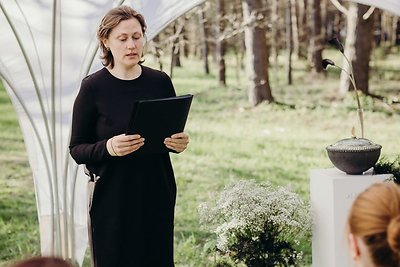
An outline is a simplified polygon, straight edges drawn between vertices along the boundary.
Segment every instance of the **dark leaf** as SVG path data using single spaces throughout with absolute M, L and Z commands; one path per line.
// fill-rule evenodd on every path
M 344 48 L 341 42 L 335 37 L 331 39 L 327 42 L 330 44 L 340 51 L 342 53 L 344 53 Z
M 327 69 L 328 65 L 330 65 L 334 66 L 335 64 L 332 60 L 328 59 L 323 59 L 322 62 L 321 62 L 324 69 Z

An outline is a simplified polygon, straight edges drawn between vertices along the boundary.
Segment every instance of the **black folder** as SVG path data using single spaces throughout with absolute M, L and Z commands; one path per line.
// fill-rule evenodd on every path
M 140 149 L 134 152 L 134 154 L 146 154 L 163 153 L 173 151 L 167 148 L 164 143 L 165 138 L 169 137 L 173 134 L 183 132 L 184 130 L 193 97 L 190 93 L 186 95 L 159 99 L 143 100 L 137 101 L 133 103 L 133 110 L 126 134 L 139 134 L 145 139 L 144 144 Z

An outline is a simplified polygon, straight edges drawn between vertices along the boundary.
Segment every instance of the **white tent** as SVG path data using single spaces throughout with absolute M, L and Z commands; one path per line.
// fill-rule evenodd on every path
M 128 3 L 144 15 L 148 24 L 148 41 L 152 38 L 169 23 L 205 0 L 134 0 L 130 1 L 96 0 L 70 0 L 66 1 L 56 0 L 0 0 L 0 48 L 0 76 L 16 110 L 24 138 L 33 175 L 40 228 L 41 250 L 43 255 L 59 255 L 82 263 L 87 244 L 86 178 L 81 168 L 76 165 L 70 157 L 68 149 L 72 106 L 82 78 L 101 66 L 98 56 L 97 42 L 95 37 L 96 29 L 103 15 L 114 6 Z
M 398 16 L 400 16 L 400 0 L 351 0 L 352 2 L 356 2 L 362 4 L 370 6 L 373 6 L 380 9 L 388 11 Z

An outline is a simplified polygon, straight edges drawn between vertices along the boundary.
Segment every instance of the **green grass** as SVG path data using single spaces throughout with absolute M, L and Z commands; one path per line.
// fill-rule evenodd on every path
M 331 100 L 338 85 L 339 74 L 334 71 L 328 72 L 326 78 L 310 78 L 305 62 L 295 61 L 294 84 L 290 86 L 286 85 L 282 68 L 273 68 L 270 72 L 270 81 L 274 97 L 277 101 L 289 105 L 263 103 L 254 108 L 250 108 L 247 102 L 247 92 L 245 74 L 242 69 L 236 77 L 234 62 L 228 61 L 228 87 L 218 86 L 214 73 L 209 75 L 203 74 L 201 62 L 183 59 L 183 68 L 175 68 L 173 80 L 178 94 L 192 93 L 195 95 L 186 130 L 191 138 L 190 147 L 182 154 L 172 156 L 178 187 L 175 227 L 175 257 L 178 267 L 201 266 L 211 266 L 215 255 L 207 249 L 211 235 L 200 227 L 198 220 L 197 206 L 220 192 L 229 182 L 241 179 L 269 180 L 276 185 L 288 185 L 308 201 L 309 195 L 309 173 L 311 169 L 328 168 L 332 166 L 324 148 L 342 138 L 350 137 L 351 126 L 358 126 L 353 95 L 349 94 L 343 101 L 335 102 Z M 0 89 L 0 201 L 0 265 L 30 255 L 39 254 L 39 239 L 35 201 L 30 171 L 22 138 L 15 113 L 6 93 Z M 366 137 L 383 146 L 382 155 L 393 160 L 399 153 L 400 149 L 398 124 L 400 117 L 398 106 L 392 104 L 392 109 L 388 109 L 386 105 L 370 98 L 362 97 L 365 108 Z M 389 76 L 376 70 L 371 78 L 371 92 L 389 97 L 399 97 L 400 91 L 398 84 L 400 73 L 399 57 L 388 55 L 385 60 L 374 60 L 373 67 L 394 69 Z M 306 266 L 310 264 L 311 244 L 306 242 L 303 247 L 307 258 Z M 155 66 L 149 57 L 147 64 Z M 331 51 L 327 51 L 328 55 L 336 55 Z
M 24 255 L 38 254 L 40 249 L 39 246 L 39 234 L 35 200 L 35 196 L 32 190 L 33 186 L 33 182 L 31 178 L 31 173 L 27 159 L 22 135 L 19 127 L 17 118 L 8 96 L 4 89 L 0 86 L 0 180 L 0 265 L 5 262 L 18 258 Z

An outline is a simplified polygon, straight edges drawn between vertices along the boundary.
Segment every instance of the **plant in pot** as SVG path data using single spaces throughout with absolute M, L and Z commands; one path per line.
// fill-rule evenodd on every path
M 356 137 L 354 126 L 352 130 L 352 137 L 339 140 L 335 143 L 326 147 L 329 158 L 336 168 L 348 174 L 361 174 L 375 165 L 379 158 L 382 146 L 374 143 L 371 140 L 364 138 L 364 122 L 363 113 L 353 72 L 353 68 L 351 63 L 345 54 L 343 46 L 337 38 L 332 38 L 329 43 L 339 50 L 349 65 L 349 69 L 348 71 L 337 65 L 330 59 L 322 59 L 322 65 L 325 70 L 330 66 L 336 67 L 347 74 L 352 84 L 357 106 L 358 118 L 361 130 L 361 138 Z

